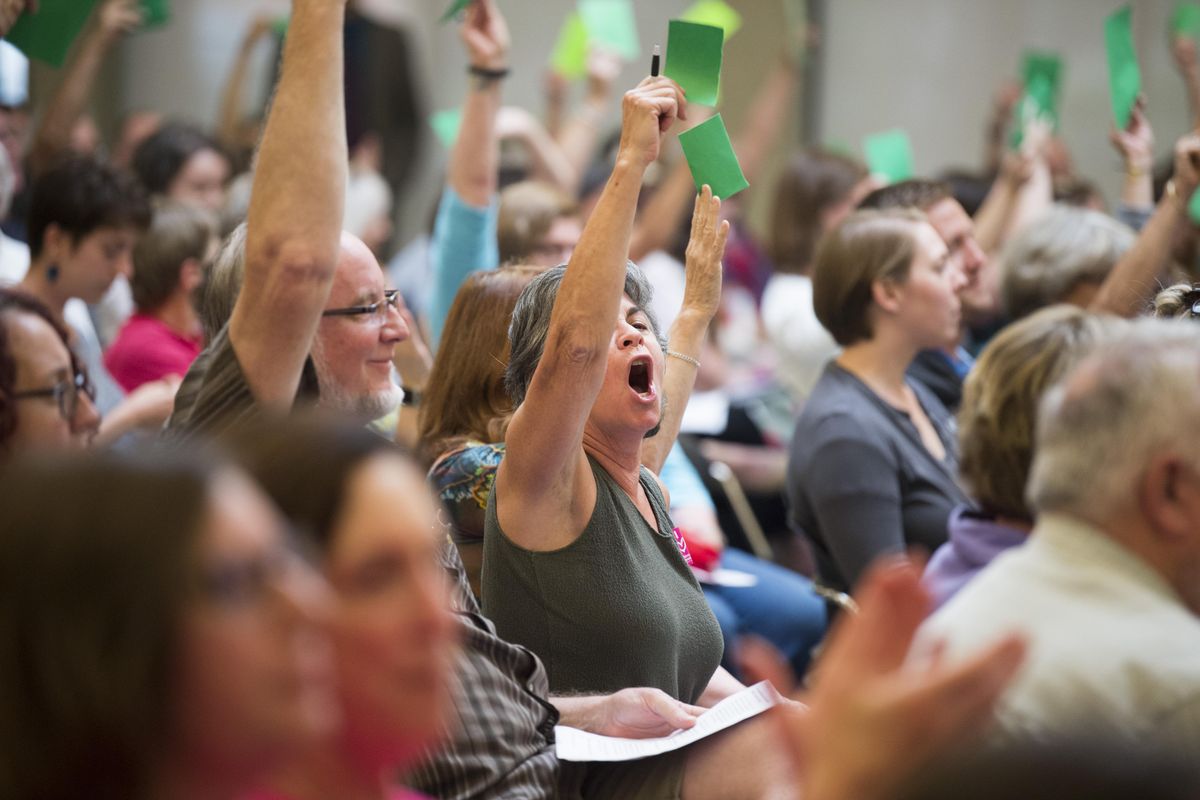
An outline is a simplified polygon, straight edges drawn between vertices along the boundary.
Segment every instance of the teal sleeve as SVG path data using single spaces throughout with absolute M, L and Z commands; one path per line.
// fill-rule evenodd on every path
M 435 222 L 430 253 L 434 276 L 434 284 L 430 310 L 430 325 L 433 349 L 437 348 L 445 321 L 458 289 L 471 273 L 478 270 L 493 269 L 498 266 L 497 223 L 498 202 L 494 197 L 486 208 L 468 205 L 448 185 L 444 191 Z

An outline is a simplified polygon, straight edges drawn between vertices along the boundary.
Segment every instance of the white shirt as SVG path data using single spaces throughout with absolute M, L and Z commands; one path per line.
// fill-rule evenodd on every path
M 761 303 L 761 315 L 764 327 L 777 356 L 777 377 L 795 401 L 800 402 L 806 399 L 819 379 L 826 363 L 839 352 L 839 347 L 817 318 L 814 311 L 812 281 L 807 276 L 776 273 L 768 282 Z
M 1089 733 L 1106 732 L 1141 742 L 1152 737 L 1195 754 L 1200 751 L 1200 623 L 1161 576 L 1137 556 L 1101 532 L 1071 517 L 1050 514 L 1041 516 L 1027 544 L 1004 553 L 922 626 L 911 655 L 919 664 L 939 640 L 945 640 L 947 659 L 964 659 L 1010 632 L 1022 632 L 1030 643 L 1026 663 L 998 705 L 998 738 L 1027 738 L 1083 730 Z

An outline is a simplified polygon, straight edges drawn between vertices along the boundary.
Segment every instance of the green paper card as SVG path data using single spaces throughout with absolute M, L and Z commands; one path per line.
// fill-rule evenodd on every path
M 1198 225 L 1200 225 L 1200 190 L 1196 190 L 1193 194 L 1189 202 L 1189 215 L 1192 221 Z
M 159 27 L 167 23 L 170 18 L 169 0 L 141 0 L 142 24 L 143 28 L 148 28 Z
M 1178 36 L 1187 36 L 1196 37 L 1200 36 L 1200 4 L 1192 2 L 1185 2 L 1178 5 L 1172 14 L 1171 25 L 1171 32 Z
M 1054 53 L 1029 51 L 1025 53 L 1022 64 L 1022 81 L 1027 95 L 1033 99 L 1039 113 L 1050 118 L 1057 128 L 1058 120 L 1058 104 L 1063 71 L 1061 57 Z
M 632 0 L 580 0 L 578 10 L 589 35 L 590 42 L 615 53 L 628 61 L 635 60 L 640 53 L 640 45 Z
M 749 186 L 739 164 L 721 115 L 718 114 L 703 123 L 679 135 L 679 140 L 698 191 L 707 183 L 715 196 L 725 199 L 735 195 Z
M 453 0 L 453 1 L 439 21 L 444 24 L 458 17 L 474 0 Z
M 431 126 L 440 142 L 448 150 L 452 148 L 456 140 L 462 119 L 462 108 L 456 108 L 439 111 L 432 114 L 429 121 Z
M 564 23 L 551 56 L 550 64 L 554 72 L 569 79 L 575 79 L 585 76 L 587 69 L 588 45 L 588 33 L 581 16 L 577 12 L 573 12 Z
M 909 179 L 914 175 L 912 148 L 908 134 L 899 128 L 866 136 L 863 141 L 863 147 L 867 163 L 871 173 L 883 176 L 893 183 Z
M 1118 130 L 1123 130 L 1128 126 L 1133 106 L 1141 90 L 1141 78 L 1134 45 L 1131 24 L 1132 7 L 1127 5 L 1110 15 L 1105 22 L 1105 37 L 1109 68 L 1111 101 L 1115 124 Z
M 281 38 L 285 38 L 290 24 L 290 18 L 286 16 L 276 19 L 272 24 L 272 30 Z
M 742 17 L 738 12 L 722 0 L 700 0 L 684 12 L 680 19 L 689 22 L 721 28 L 724 32 L 725 40 L 731 38 L 742 27 Z
M 669 24 L 666 67 L 663 74 L 675 80 L 684 91 L 688 102 L 709 106 L 716 106 L 719 90 L 724 34 L 721 28 L 672 19 Z
M 27 57 L 48 63 L 55 67 L 61 67 L 74 40 L 84 28 L 96 0 L 41 0 L 35 13 L 26 12 L 21 15 L 5 39 L 23 52 Z

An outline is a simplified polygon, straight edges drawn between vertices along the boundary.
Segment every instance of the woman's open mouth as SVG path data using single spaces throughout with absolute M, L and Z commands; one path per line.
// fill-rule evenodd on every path
M 644 399 L 650 399 L 655 395 L 652 378 L 652 362 L 648 358 L 635 360 L 630 366 L 628 380 L 629 386 L 638 396 Z

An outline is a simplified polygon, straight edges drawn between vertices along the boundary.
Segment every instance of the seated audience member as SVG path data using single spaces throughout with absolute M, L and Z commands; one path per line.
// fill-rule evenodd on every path
M 942 605 L 1000 553 L 1024 543 L 1035 519 L 1025 499 L 1025 488 L 1033 455 L 1038 406 L 1047 389 L 1110 335 L 1116 319 L 1102 318 L 1066 304 L 1044 309 L 1002 330 L 986 347 L 966 380 L 962 407 L 958 415 L 959 474 L 975 505 L 959 507 L 951 514 L 948 530 L 949 540 L 932 555 L 923 578 L 938 606 Z
M 957 290 L 965 282 L 938 234 L 918 211 L 857 211 L 824 239 L 817 252 L 813 273 L 815 312 L 844 351 L 826 368 L 798 420 L 790 448 L 787 483 L 792 531 L 811 539 L 821 577 L 834 589 L 850 590 L 873 558 L 917 544 L 931 551 L 946 541 L 946 524 L 954 507 L 969 502 L 956 482 L 958 459 L 951 414 L 931 391 L 905 375 L 909 365 L 920 351 L 955 339 L 961 319 Z
M 220 211 L 224 202 L 226 184 L 230 177 L 231 167 L 229 161 L 215 141 L 194 127 L 179 123 L 166 123 L 139 144 L 132 158 L 132 169 L 147 191 L 154 196 L 194 205 L 215 213 Z
M 1006 244 L 999 258 L 1001 294 L 1005 313 L 1012 320 L 1020 319 L 1043 307 L 1057 303 L 1066 303 L 1088 308 L 1115 265 L 1134 243 L 1135 235 L 1127 226 L 1098 211 L 1057 205 L 1023 229 Z
M 0 628 L 13 647 L 0 664 L 5 713 L 0 716 L 0 795 L 15 800 L 67 800 L 85 792 L 96 798 L 241 797 L 271 770 L 335 723 L 332 671 L 317 622 L 327 609 L 326 590 L 286 544 L 284 524 L 264 497 L 238 470 L 175 453 L 172 457 L 92 454 L 8 463 L 0 476 Z
M 974 361 L 963 347 L 967 326 L 985 324 L 993 320 L 997 313 L 998 300 L 994 295 L 990 261 L 975 239 L 973 222 L 945 183 L 925 180 L 908 180 L 875 190 L 860 202 L 859 208 L 880 210 L 909 207 L 919 209 L 941 238 L 948 251 L 948 265 L 963 275 L 965 283 L 958 293 L 962 304 L 962 322 L 959 334 L 943 343 L 923 350 L 909 367 L 909 375 L 931 390 L 951 412 L 957 411 L 962 398 L 962 382 Z
M 516 264 L 548 268 L 568 262 L 581 233 L 577 204 L 555 187 L 542 182 L 526 181 L 505 188 L 500 194 L 496 228 L 499 264 Z
M 38 300 L 17 290 L 0 288 L 0 461 L 6 461 L 12 456 L 26 451 L 88 446 L 96 435 L 101 418 L 94 402 L 93 391 L 83 367 L 71 349 L 67 331 Z
M 811 261 L 820 236 L 839 224 L 871 186 L 865 167 L 851 158 L 817 149 L 801 151 L 792 158 L 776 185 L 771 225 L 770 254 L 775 271 L 767 283 L 761 302 L 762 321 L 777 357 L 776 373 L 796 403 L 803 402 L 816 383 L 827 361 L 837 354 L 837 345 L 817 319 L 812 309 Z
M 342 77 L 342 26 L 344 9 L 340 4 L 298 4 L 286 42 L 280 80 L 259 151 L 248 221 L 227 239 L 214 265 L 213 286 L 206 287 L 201 304 L 206 326 L 228 312 L 229 320 L 212 338 L 185 378 L 167 429 L 176 439 L 217 432 L 265 410 L 290 411 L 298 394 L 365 423 L 394 411 L 403 394 L 392 378 L 393 349 L 409 332 L 400 311 L 398 294 L 385 288 L 383 271 L 363 242 L 341 231 L 343 195 L 348 184 Z M 227 290 L 222 298 L 207 297 L 216 287 Z
M 1076 367 L 1047 396 L 1042 405 L 1027 496 L 1037 520 L 1027 544 L 1002 554 L 924 625 L 913 650 L 917 662 L 934 651 L 941 660 L 958 660 L 1005 633 L 1017 631 L 1029 640 L 1030 660 L 999 704 L 997 738 L 1019 740 L 1082 732 L 1113 735 L 1132 742 L 1160 744 L 1193 756 L 1200 745 L 1200 529 L 1200 479 L 1195 432 L 1200 429 L 1200 348 L 1191 326 L 1172 321 L 1142 320 L 1132 323 Z
M 513 312 L 506 382 L 515 407 L 487 510 L 482 581 L 484 610 L 504 636 L 533 650 L 547 662 L 551 690 L 558 693 L 613 691 L 629 686 L 653 686 L 686 703 L 713 704 L 741 686 L 718 666 L 722 649 L 719 629 L 680 550 L 657 477 L 642 467 L 642 440 L 661 423 L 665 348 L 648 309 L 650 287 L 626 257 L 643 171 L 657 158 L 660 138 L 683 107 L 682 95 L 673 81 L 650 78 L 625 95 L 618 165 L 591 217 L 568 266 L 547 271 L 526 286 Z M 635 656 L 616 661 L 606 656 L 617 649 Z
M 209 213 L 195 207 L 176 205 L 157 208 L 149 228 L 134 247 L 131 286 L 137 311 L 123 326 L 104 357 L 109 372 L 127 393 L 145 383 L 170 375 L 182 377 L 201 350 L 203 341 L 201 323 L 194 306 L 194 295 L 204 278 L 204 272 L 217 247 L 215 218 Z
M 274 797 L 384 797 L 399 800 L 410 795 L 395 788 L 396 777 L 439 738 L 448 721 L 454 652 L 454 620 L 448 608 L 448 587 L 437 556 L 445 535 L 438 523 L 436 505 L 419 469 L 393 444 L 366 429 L 308 422 L 257 424 L 231 439 L 245 466 L 320 559 L 322 569 L 338 601 L 328 623 L 341 710 L 341 727 L 289 762 L 269 781 Z
M 78 298 L 88 304 L 100 302 L 118 274 L 129 274 L 132 249 L 150 221 L 151 210 L 144 194 L 133 178 L 95 161 L 79 157 L 63 160 L 37 178 L 32 187 L 28 225 L 31 265 L 20 286 L 43 302 L 61 322 L 68 299 Z M 71 328 L 72 344 L 96 384 L 98 407 L 107 414 L 120 403 L 124 394 L 104 369 L 100 342 L 94 329 Z

